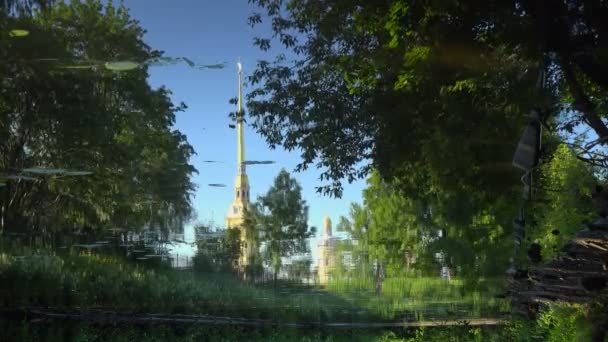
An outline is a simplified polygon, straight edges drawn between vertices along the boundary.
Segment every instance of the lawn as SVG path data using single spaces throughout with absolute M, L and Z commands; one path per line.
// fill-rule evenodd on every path
M 451 318 L 458 319 L 484 317 L 495 317 L 509 312 L 510 308 L 509 300 L 505 298 L 500 298 L 499 294 L 504 293 L 505 285 L 505 279 L 478 279 L 473 285 L 460 279 L 445 280 L 438 277 L 415 277 L 401 276 L 385 279 L 382 286 L 382 292 L 379 296 L 375 294 L 375 280 L 369 277 L 353 277 L 332 279 L 327 286 L 328 292 L 332 293 L 349 302 L 354 306 L 363 308 L 385 319 L 395 319 L 418 320 Z
M 2 253 L 0 257 L 0 305 L 4 307 L 35 306 L 47 306 L 73 308 L 102 308 L 120 311 L 202 314 L 286 321 L 364 321 L 377 318 L 369 312 L 357 310 L 339 296 L 323 291 L 289 285 L 269 286 L 256 286 L 241 282 L 233 274 L 204 273 L 200 274 L 169 269 L 150 269 L 128 263 L 117 257 L 94 254 L 83 254 L 62 256 L 37 254 L 25 255 L 17 257 Z
M 62 256 L 21 252 L 19 258 L 5 253 L 0 254 L 0 304 L 4 307 L 37 306 L 48 306 L 70 308 L 101 308 L 120 311 L 200 314 L 273 320 L 277 321 L 320 322 L 364 322 L 386 320 L 459 319 L 482 317 L 495 317 L 508 310 L 508 300 L 494 298 L 496 284 L 482 281 L 477 288 L 467 289 L 460 280 L 447 281 L 435 278 L 389 278 L 385 280 L 382 295 L 375 295 L 373 281 L 369 279 L 344 279 L 332 282 L 324 289 L 279 283 L 276 287 L 247 284 L 228 273 L 202 273 L 178 271 L 167 268 L 150 268 L 129 263 L 118 257 L 99 254 L 70 254 Z
M 481 280 L 473 288 L 459 280 L 445 281 L 440 279 L 399 277 L 385 280 L 382 295 L 373 294 L 373 282 L 369 279 L 344 279 L 332 282 L 324 290 L 286 284 L 275 287 L 246 284 L 229 274 L 200 274 L 169 269 L 151 269 L 129 263 L 117 257 L 92 254 L 76 254 L 61 256 L 23 252 L 19 257 L 0 252 L 0 306 L 3 310 L 25 306 L 48 306 L 73 310 L 101 308 L 123 312 L 143 313 L 194 314 L 265 319 L 277 322 L 377 322 L 385 320 L 416 319 L 461 319 L 487 313 L 496 313 L 509 307 L 507 302 L 492 297 L 500 287 L 497 280 Z M 557 306 L 542 313 L 538 321 L 514 320 L 505 327 L 473 328 L 463 325 L 449 328 L 336 330 L 320 329 L 254 328 L 235 325 L 228 326 L 156 325 L 90 325 L 86 323 L 54 324 L 50 325 L 24 321 L 20 324 L 13 321 L 2 321 L 2 336 L 9 337 L 21 336 L 22 340 L 63 340 L 68 336 L 77 341 L 112 340 L 117 337 L 127 340 L 156 341 L 169 340 L 192 341 L 204 337 L 212 341 L 236 341 L 245 339 L 255 341 L 504 341 L 512 340 L 551 341 L 576 340 L 588 336 L 590 330 L 582 308 Z

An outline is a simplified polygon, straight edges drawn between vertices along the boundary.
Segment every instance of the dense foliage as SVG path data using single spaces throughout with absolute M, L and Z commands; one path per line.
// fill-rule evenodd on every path
M 540 167 L 539 176 L 539 189 L 536 193 L 536 199 L 530 207 L 531 217 L 526 244 L 538 243 L 542 249 L 542 257 L 544 261 L 551 260 L 555 255 L 574 234 L 584 228 L 584 223 L 596 219 L 597 215 L 591 196 L 591 192 L 594 186 L 599 180 L 592 167 L 577 158 L 573 150 L 564 145 L 559 145 L 552 155 L 552 158 Z
M 225 272 L 232 271 L 234 267 L 238 262 L 241 250 L 240 238 L 241 240 L 240 231 L 236 229 L 220 230 L 211 231 L 211 226 L 199 223 L 194 226 L 197 238 L 197 252 L 193 259 L 193 265 L 195 270 L 201 272 L 216 272 L 221 271 Z
M 313 165 L 323 168 L 321 192 L 340 195 L 342 181 L 365 177 L 374 169 L 363 203 L 353 207 L 352 217 L 340 224 L 358 242 L 349 246 L 355 258 L 367 259 L 365 269 L 376 268 L 376 281 L 407 269 L 412 253 L 417 259 L 414 267 L 423 272 L 436 272 L 443 265 L 472 280 L 485 276 L 504 274 L 515 253 L 513 219 L 524 205 L 526 240 L 515 265 L 538 261 L 538 251 L 551 258 L 582 225 L 582 221 L 594 218 L 589 193 L 606 163 L 605 147 L 608 135 L 606 104 L 606 40 L 608 30 L 602 19 L 608 11 L 605 1 L 479 1 L 421 2 L 401 0 L 374 1 L 252 0 L 260 12 L 249 16 L 251 26 L 269 24 L 271 35 L 256 38 L 254 43 L 264 51 L 281 51 L 273 61 L 261 60 L 249 80 L 255 87 L 247 99 L 251 123 L 270 145 L 303 151 L 299 171 Z M 541 166 L 533 170 L 532 203 L 522 201 L 521 175 L 512 165 L 514 150 L 532 111 L 538 111 L 542 134 Z
M 405 195 L 399 191 L 398 179 L 388 182 L 383 181 L 377 173 L 373 173 L 364 192 L 364 200 L 362 204 L 352 203 L 349 218 L 342 217 L 338 229 L 348 233 L 347 249 L 352 255 L 355 264 L 368 270 L 372 269 L 369 265 L 383 266 L 386 278 L 406 273 L 422 275 L 438 275 L 442 266 L 449 267 L 454 275 L 469 277 L 474 280 L 484 276 L 494 277 L 503 274 L 507 267 L 513 241 L 509 234 L 511 230 L 508 224 L 513 214 L 514 206 L 510 203 L 498 203 L 493 206 L 473 207 L 466 213 L 454 211 L 429 197 L 423 200 Z M 474 215 L 470 221 L 457 219 L 457 214 Z
M 190 195 L 195 188 L 189 177 L 196 171 L 188 159 L 195 153 L 183 134 L 173 128 L 176 114 L 186 108 L 184 104 L 174 105 L 170 99 L 170 93 L 166 88 L 152 89 L 148 83 L 147 67 L 143 65 L 125 70 L 131 64 L 159 57 L 161 53 L 150 48 L 143 41 L 144 31 L 123 6 L 103 5 L 101 1 L 92 0 L 83 2 L 57 3 L 52 6 L 24 6 L 30 2 L 12 1 L 21 11 L 14 14 L 7 6 L 0 14 L 0 44 L 2 84 L 0 92 L 0 185 L 1 229 L 20 232 L 34 230 L 40 234 L 82 227 L 94 228 L 119 226 L 138 230 L 147 225 L 165 230 L 180 227 L 191 215 Z M 15 30 L 25 33 L 19 35 L 9 34 Z
M 279 45 L 285 52 L 272 61 L 260 61 L 250 80 L 255 88 L 249 95 L 248 108 L 254 125 L 270 145 L 302 150 L 301 170 L 314 163 L 325 169 L 322 178 L 332 181 L 320 190 L 340 194 L 340 180 L 366 176 L 370 168 L 369 161 L 384 176 L 399 174 L 418 174 L 414 187 L 437 187 L 454 192 L 478 191 L 485 201 L 491 201 L 514 185 L 513 171 L 508 167 L 519 134 L 531 109 L 539 108 L 547 122 L 560 123 L 556 128 L 571 134 L 577 125 L 588 126 L 601 138 L 608 136 L 608 129 L 601 118 L 606 116 L 606 84 L 605 41 L 608 30 L 601 19 L 608 11 L 606 3 L 599 1 L 562 0 L 558 2 L 490 1 L 416 2 L 402 0 L 374 1 L 252 0 L 261 12 L 252 14 L 248 22 L 253 26 L 269 22 L 272 36 L 256 38 L 255 43 L 264 51 Z M 592 162 L 586 153 L 588 162 L 601 163 L 603 155 L 594 155 Z

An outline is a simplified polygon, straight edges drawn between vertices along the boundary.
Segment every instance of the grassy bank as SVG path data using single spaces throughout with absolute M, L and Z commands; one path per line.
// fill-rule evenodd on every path
M 348 304 L 338 297 L 324 292 L 288 287 L 271 288 L 254 286 L 243 283 L 230 274 L 200 274 L 163 269 L 153 270 L 129 264 L 115 257 L 91 254 L 71 255 L 62 257 L 46 255 L 28 255 L 17 257 L 0 253 L 0 304 L 5 307 L 32 306 L 44 306 L 94 308 L 99 307 L 123 311 L 204 314 L 293 321 L 298 320 L 365 320 L 377 318 L 369 313 L 351 310 Z
M 412 320 L 444 318 L 460 319 L 489 315 L 496 316 L 505 304 L 497 299 L 489 298 L 490 292 L 466 292 L 458 281 L 445 282 L 439 279 L 386 279 L 382 295 L 375 295 L 370 282 L 331 283 L 326 290 L 293 286 L 288 284 L 276 287 L 256 286 L 241 282 L 231 274 L 182 272 L 169 269 L 152 269 L 128 263 L 117 257 L 94 254 L 71 254 L 60 256 L 29 253 L 21 250 L 19 257 L 0 253 L 0 304 L 5 307 L 32 306 L 43 306 L 95 308 L 99 307 L 123 311 L 203 314 L 287 321 L 370 321 L 403 319 Z
M 505 279 L 482 279 L 472 284 L 468 284 L 460 279 L 447 280 L 438 278 L 402 276 L 384 279 L 381 295 L 375 295 L 375 279 L 368 277 L 360 277 L 338 278 L 332 279 L 327 286 L 328 291 L 352 303 L 356 306 L 364 308 L 381 316 L 388 319 L 414 319 L 418 320 L 450 317 L 461 318 L 491 317 L 510 312 L 509 300 L 505 298 L 498 298 L 499 294 L 504 293 Z
M 92 254 L 57 256 L 21 253 L 20 258 L 0 252 L 0 306 L 4 309 L 22 306 L 49 306 L 75 309 L 86 308 L 101 308 L 119 311 L 177 313 L 270 319 L 275 321 L 374 322 L 387 319 L 400 319 L 404 311 L 421 312 L 426 307 L 444 308 L 490 305 L 493 310 L 507 304 L 499 301 L 493 307 L 489 298 L 494 292 L 491 281 L 478 283 L 473 290 L 458 280 L 447 282 L 437 279 L 386 279 L 381 297 L 373 294 L 368 280 L 358 279 L 331 283 L 325 291 L 293 286 L 268 287 L 245 284 L 229 274 L 200 274 L 163 269 L 154 270 L 127 263 L 119 258 Z M 269 328 L 257 329 L 232 326 L 222 327 L 180 325 L 176 326 L 96 326 L 84 324 L 34 324 L 2 321 L 2 334 L 6 337 L 22 336 L 18 340 L 62 340 L 91 341 L 115 340 L 162 341 L 168 340 L 191 341 L 203 339 L 213 341 L 519 341 L 578 341 L 589 340 L 590 328 L 584 307 L 556 305 L 544 311 L 536 321 L 514 320 L 507 326 L 491 328 L 472 328 L 465 325 L 445 328 L 378 330 L 339 330 L 323 331 L 316 329 L 296 330 Z M 452 312 L 453 319 L 461 319 L 472 313 Z M 419 313 L 417 318 L 426 318 Z

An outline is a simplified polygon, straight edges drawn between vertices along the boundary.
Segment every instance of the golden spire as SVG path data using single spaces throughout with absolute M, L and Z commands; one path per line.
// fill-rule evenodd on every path
M 237 64 L 238 72 L 238 88 L 237 111 L 236 115 L 237 125 L 237 173 L 234 186 L 235 196 L 234 200 L 229 209 L 226 219 L 226 227 L 240 230 L 241 251 L 238 263 L 239 267 L 247 266 L 255 253 L 257 248 L 255 244 L 247 235 L 243 227 L 244 217 L 245 211 L 250 204 L 249 199 L 250 193 L 249 183 L 246 171 L 245 158 L 243 113 L 242 102 L 242 65 L 239 60 Z
M 245 166 L 243 162 L 245 161 L 244 136 L 243 120 L 242 103 L 242 65 L 239 60 L 237 64 L 238 70 L 238 89 L 237 112 L 237 123 L 238 145 L 238 153 L 237 157 L 238 169 L 239 174 L 245 174 Z
M 238 72 L 238 88 L 237 111 L 236 115 L 237 117 L 237 174 L 235 180 L 235 196 L 234 205 L 238 206 L 232 208 L 231 214 L 240 217 L 242 216 L 243 208 L 247 206 L 249 202 L 249 184 L 246 172 L 245 157 L 244 134 L 244 130 L 242 102 L 242 65 L 239 60 L 237 64 Z

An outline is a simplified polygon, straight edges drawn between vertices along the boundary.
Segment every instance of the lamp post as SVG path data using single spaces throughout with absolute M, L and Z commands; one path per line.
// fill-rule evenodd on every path
M 530 113 L 528 126 L 526 126 L 515 151 L 512 163 L 514 166 L 525 171 L 521 179 L 524 188 L 517 215 L 513 222 L 514 230 L 514 249 L 510 267 L 507 272 L 513 277 L 517 272 L 515 265 L 515 260 L 518 254 L 523 240 L 525 236 L 525 228 L 524 209 L 525 201 L 531 198 L 532 190 L 532 171 L 538 165 L 540 154 L 542 134 L 542 128 L 539 110 L 535 109 Z
M 534 110 L 530 113 L 528 126 L 526 126 L 515 151 L 512 163 L 514 166 L 525 171 L 525 172 L 521 179 L 524 184 L 524 199 L 528 199 L 531 197 L 532 177 L 532 170 L 538 165 L 540 153 L 542 133 L 542 126 L 540 120 L 540 115 L 538 110 Z

